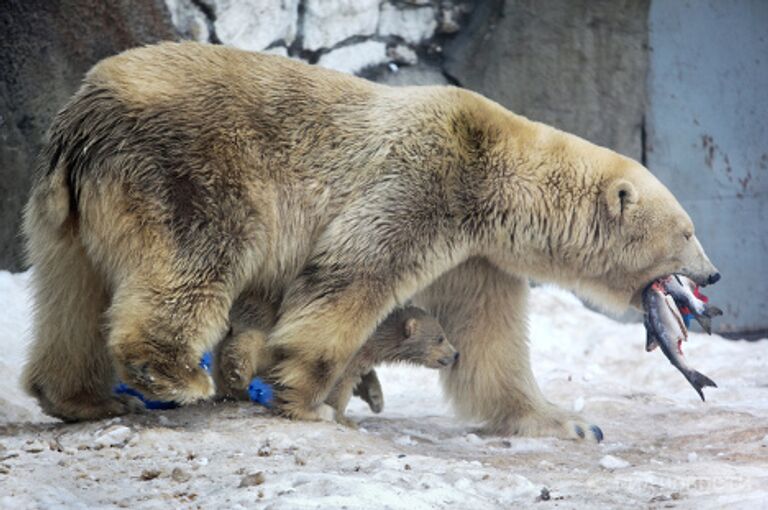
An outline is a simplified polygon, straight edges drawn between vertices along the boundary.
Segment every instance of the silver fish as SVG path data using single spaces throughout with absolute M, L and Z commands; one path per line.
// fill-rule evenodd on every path
M 711 335 L 711 318 L 724 314 L 720 309 L 707 303 L 701 294 L 697 292 L 698 287 L 695 282 L 683 276 L 673 274 L 663 279 L 662 283 L 667 293 L 672 296 L 679 309 L 687 308 L 696 320 L 707 333 Z
M 702 400 L 705 400 L 702 388 L 706 386 L 717 387 L 715 383 L 706 376 L 688 366 L 682 352 L 682 342 L 687 340 L 687 330 L 675 299 L 667 293 L 662 281 L 656 281 L 645 290 L 643 296 L 643 303 L 645 311 L 644 319 L 647 335 L 646 350 L 650 352 L 658 346 L 669 360 L 684 376 L 697 392 Z

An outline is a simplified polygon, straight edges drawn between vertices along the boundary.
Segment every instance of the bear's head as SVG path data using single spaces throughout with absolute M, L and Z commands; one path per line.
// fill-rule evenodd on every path
M 490 259 L 511 273 L 563 286 L 604 308 L 620 311 L 631 305 L 641 307 L 642 290 L 656 278 L 673 273 L 684 274 L 702 286 L 719 280 L 719 273 L 710 261 L 696 237 L 692 221 L 679 203 L 666 187 L 639 163 L 574 136 L 537 124 L 533 136 L 524 139 L 525 144 L 516 143 L 517 157 L 500 165 L 505 173 L 502 183 L 503 208 L 502 221 L 497 223 L 495 253 Z
M 596 181 L 598 192 L 594 219 L 601 227 L 603 247 L 598 258 L 605 267 L 585 277 L 579 285 L 581 292 L 592 301 L 614 308 L 625 308 L 628 303 L 641 308 L 642 293 L 646 286 L 659 277 L 673 273 L 684 274 L 702 286 L 715 283 L 721 276 L 707 256 L 695 234 L 693 222 L 671 192 L 649 171 L 637 162 L 613 154 L 608 159 L 609 167 L 597 172 L 604 177 Z

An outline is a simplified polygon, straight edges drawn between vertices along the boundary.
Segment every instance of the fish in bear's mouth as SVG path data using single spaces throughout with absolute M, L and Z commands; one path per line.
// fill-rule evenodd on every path
M 687 340 L 689 323 L 691 318 L 695 319 L 707 333 L 711 334 L 711 319 L 722 314 L 720 309 L 707 303 L 709 299 L 701 293 L 697 284 L 685 276 L 674 274 L 656 279 L 642 291 L 642 302 L 644 313 L 644 324 L 647 332 L 646 349 L 649 353 L 658 346 L 673 365 L 682 373 L 697 392 L 702 400 L 705 400 L 702 388 L 706 386 L 717 387 L 713 381 L 704 375 L 688 366 L 682 353 L 682 342 Z

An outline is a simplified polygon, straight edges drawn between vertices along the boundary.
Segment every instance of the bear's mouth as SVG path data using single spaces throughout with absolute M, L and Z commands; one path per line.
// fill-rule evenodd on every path
M 704 281 L 700 275 L 696 275 L 686 269 L 682 269 L 673 273 L 661 274 L 648 281 L 635 291 L 630 301 L 630 305 L 643 312 L 643 294 L 648 287 L 658 280 L 666 278 L 669 276 L 674 274 L 687 277 L 695 282 L 700 287 L 706 287 L 709 283 L 705 278 Z

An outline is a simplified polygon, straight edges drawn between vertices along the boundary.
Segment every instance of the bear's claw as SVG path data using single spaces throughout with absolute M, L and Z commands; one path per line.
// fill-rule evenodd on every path
M 599 426 L 593 425 L 590 428 L 590 429 L 594 435 L 598 443 L 599 443 L 603 440 L 604 436 L 602 431 Z

